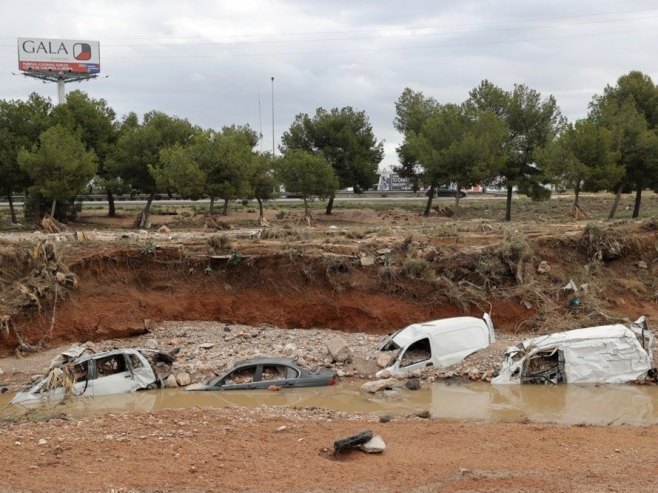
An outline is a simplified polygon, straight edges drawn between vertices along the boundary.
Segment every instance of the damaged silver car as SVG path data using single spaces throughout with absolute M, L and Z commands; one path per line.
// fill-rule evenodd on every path
M 585 328 L 555 333 L 528 339 L 517 345 L 507 349 L 499 374 L 492 380 L 492 384 L 548 384 L 577 383 L 581 384 L 606 383 L 618 384 L 643 379 L 652 368 L 653 358 L 653 334 L 649 328 L 645 317 L 641 317 L 628 327 L 618 324 Z
M 104 352 L 94 353 L 84 347 L 75 347 L 59 355 L 51 364 L 51 368 L 47 374 L 23 391 L 18 393 L 10 403 L 23 404 L 43 402 L 51 400 L 61 400 L 69 396 L 87 396 L 106 395 L 131 392 L 138 390 L 162 387 L 164 379 L 170 370 L 170 366 L 174 359 L 173 354 L 145 349 L 120 349 Z

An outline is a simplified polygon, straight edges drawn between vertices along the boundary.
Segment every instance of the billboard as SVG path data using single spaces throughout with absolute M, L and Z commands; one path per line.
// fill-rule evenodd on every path
M 18 54 L 19 70 L 26 72 L 50 72 L 61 73 L 94 74 L 100 73 L 100 47 L 98 41 L 69 40 L 34 38 L 18 38 Z
M 376 190 L 383 191 L 413 191 L 413 184 L 410 179 L 401 177 L 397 174 L 391 174 L 388 176 L 380 176 L 379 182 Z

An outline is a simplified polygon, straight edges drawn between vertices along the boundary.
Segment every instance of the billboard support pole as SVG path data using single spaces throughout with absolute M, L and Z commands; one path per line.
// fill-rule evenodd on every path
M 42 72 L 21 72 L 24 76 L 38 79 L 47 82 L 57 82 L 58 98 L 58 104 L 64 104 L 66 100 L 65 83 L 79 82 L 97 78 L 97 74 L 82 74 L 64 73 Z
M 65 86 L 65 81 L 61 79 L 57 81 L 58 95 L 58 104 L 60 105 L 65 103 L 66 99 Z

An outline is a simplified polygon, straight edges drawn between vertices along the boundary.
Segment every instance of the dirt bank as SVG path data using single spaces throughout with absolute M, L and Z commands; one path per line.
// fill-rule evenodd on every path
M 54 263 L 32 258 L 39 239 L 28 237 L 3 248 L 0 256 L 8 274 L 2 279 L 3 299 L 13 300 L 11 322 L 28 342 L 38 341 L 47 333 L 49 343 L 106 339 L 144 333 L 144 320 L 207 320 L 254 325 L 269 324 L 284 328 L 320 328 L 383 334 L 417 321 L 491 310 L 498 331 L 547 332 L 637 318 L 642 313 L 653 319 L 658 312 L 658 249 L 658 232 L 642 222 L 581 228 L 567 232 L 553 225 L 544 232 L 509 230 L 503 235 L 480 224 L 472 224 L 457 236 L 438 236 L 434 229 L 425 234 L 407 230 L 369 233 L 328 229 L 312 232 L 279 229 L 259 231 L 260 239 L 250 230 L 231 230 L 230 234 L 178 233 L 173 234 L 109 232 L 62 236 L 54 244 L 60 271 L 46 272 Z M 7 322 L 7 334 L 0 338 L 0 346 L 10 351 L 18 344 Z M 56 273 L 61 279 L 55 317 L 52 305 Z M 564 291 L 562 287 L 572 279 L 579 292 Z M 582 303 L 577 310 L 570 309 L 569 300 L 576 296 Z M 262 239 L 266 231 L 275 238 Z

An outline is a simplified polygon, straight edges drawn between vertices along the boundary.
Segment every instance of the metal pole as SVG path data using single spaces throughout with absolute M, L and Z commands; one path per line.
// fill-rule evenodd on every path
M 274 78 L 272 75 L 271 79 L 272 91 L 272 156 L 274 159 L 275 155 L 275 133 L 274 120 L 275 122 L 274 113 Z
M 60 105 L 65 103 L 66 101 L 65 88 L 65 82 L 64 80 L 60 78 L 57 82 L 58 94 L 58 104 Z
M 260 150 L 261 154 L 263 150 L 263 141 L 262 124 L 261 103 L 260 97 L 260 93 L 258 93 L 258 101 L 259 121 L 259 134 Z

